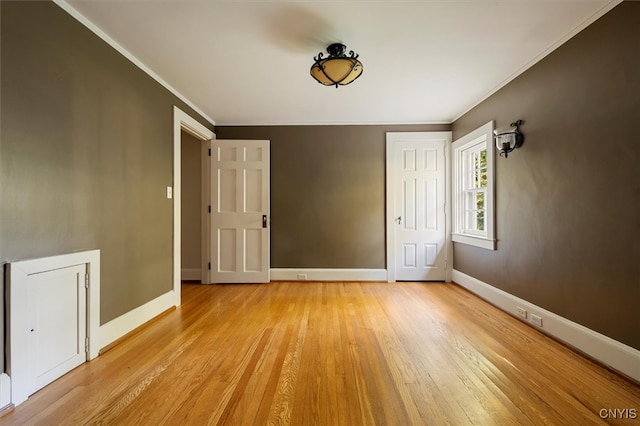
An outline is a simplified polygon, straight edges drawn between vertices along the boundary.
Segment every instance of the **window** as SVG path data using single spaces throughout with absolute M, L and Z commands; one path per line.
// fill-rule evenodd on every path
M 494 166 L 495 152 L 493 148 L 492 137 L 494 126 L 492 121 L 453 142 L 453 193 L 452 197 L 454 217 L 453 241 L 494 250 L 495 246 L 494 223 Z

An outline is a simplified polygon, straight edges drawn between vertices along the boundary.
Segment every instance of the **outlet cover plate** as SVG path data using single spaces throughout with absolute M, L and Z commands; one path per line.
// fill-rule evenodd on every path
M 521 307 L 517 306 L 516 309 L 517 315 L 522 318 L 525 319 L 527 318 L 527 310 Z
M 538 327 L 542 328 L 543 326 L 542 318 L 540 316 L 533 314 L 531 314 L 530 317 L 530 322 Z

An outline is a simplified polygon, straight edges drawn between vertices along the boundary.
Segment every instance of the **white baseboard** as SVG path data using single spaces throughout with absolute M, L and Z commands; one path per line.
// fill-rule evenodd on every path
M 1 409 L 7 406 L 11 403 L 11 381 L 9 376 L 4 373 L 0 373 L 0 409 Z
M 107 323 L 100 326 L 98 338 L 98 345 L 96 345 L 97 351 L 105 347 L 169 309 L 176 306 L 174 291 L 170 291 L 139 307 L 134 309 Z
M 604 364 L 635 380 L 640 381 L 640 351 L 565 318 L 544 309 L 454 269 L 452 276 L 454 282 L 503 310 L 517 317 L 516 306 L 526 309 L 530 320 L 532 314 L 542 317 L 542 327 L 538 327 L 533 324 L 529 324 L 539 329 Z
M 272 268 L 270 271 L 270 279 L 273 281 L 302 281 L 306 280 L 313 281 L 387 281 L 387 269 L 338 269 L 304 268 Z
M 200 281 L 202 277 L 201 274 L 201 269 L 199 268 L 182 268 L 181 271 L 181 280 L 190 281 Z

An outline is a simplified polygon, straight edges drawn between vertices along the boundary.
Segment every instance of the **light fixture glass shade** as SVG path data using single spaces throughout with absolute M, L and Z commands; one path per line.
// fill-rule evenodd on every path
M 508 154 L 521 146 L 524 138 L 518 128 L 523 122 L 523 120 L 518 120 L 512 123 L 511 123 L 509 127 L 502 128 L 494 130 L 494 135 L 496 146 L 501 155 L 508 159 Z
M 512 151 L 516 146 L 516 133 L 509 133 L 496 136 L 496 145 L 499 150 L 507 150 Z
M 337 43 L 329 46 L 327 50 L 329 57 L 323 59 L 323 53 L 319 53 L 318 57 L 314 58 L 316 62 L 311 66 L 311 75 L 320 83 L 327 86 L 332 86 L 345 85 L 351 83 L 361 75 L 363 70 L 362 63 L 357 59 L 359 55 L 355 55 L 351 50 L 348 57 L 344 52 L 347 46 Z

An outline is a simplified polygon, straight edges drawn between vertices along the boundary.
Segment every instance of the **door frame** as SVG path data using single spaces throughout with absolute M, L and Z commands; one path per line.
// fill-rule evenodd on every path
M 451 168 L 450 155 L 452 136 L 452 131 L 442 132 L 386 132 L 386 221 L 387 281 L 391 283 L 396 282 L 396 255 L 395 251 L 396 239 L 396 228 L 394 220 L 394 203 L 398 178 L 394 172 L 393 164 L 398 160 L 395 155 L 395 142 L 402 140 L 424 140 L 426 136 L 432 136 L 440 139 L 445 138 L 444 154 L 445 158 L 445 223 L 446 275 L 445 282 L 451 282 L 453 266 L 453 253 L 451 237 Z
M 181 131 L 183 130 L 202 141 L 203 155 L 209 140 L 215 139 L 215 133 L 176 106 L 174 106 L 173 113 L 173 204 L 173 281 L 174 303 L 178 307 L 181 303 L 181 159 Z M 202 267 L 201 274 L 203 283 L 209 283 L 209 270 L 203 266 L 208 265 L 209 253 L 209 245 L 203 241 L 202 246 Z M 202 167 L 202 194 L 208 193 L 209 169 Z M 204 236 L 209 234 L 208 229 L 209 225 L 208 214 L 203 207 L 202 212 L 202 228 L 201 232 Z M 201 161 L 208 164 L 208 155 Z

